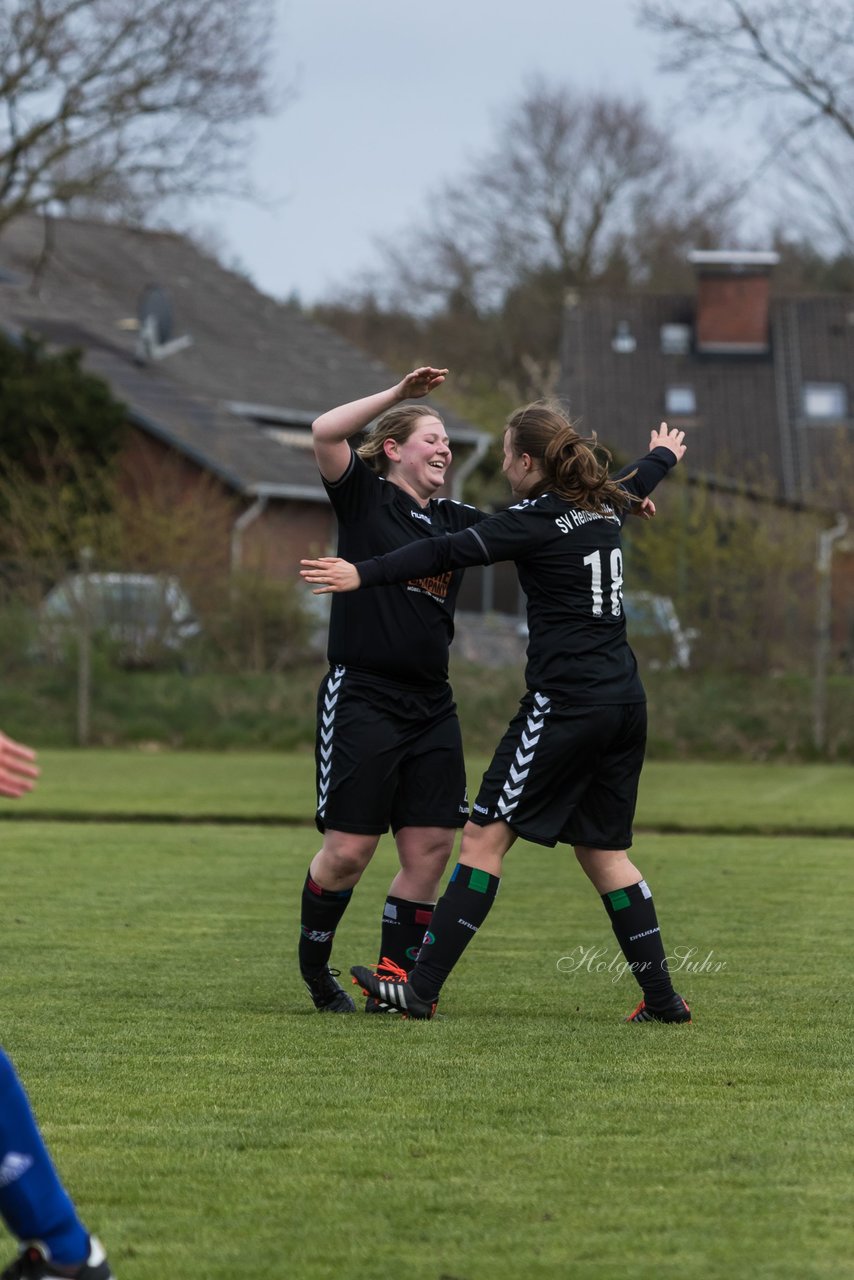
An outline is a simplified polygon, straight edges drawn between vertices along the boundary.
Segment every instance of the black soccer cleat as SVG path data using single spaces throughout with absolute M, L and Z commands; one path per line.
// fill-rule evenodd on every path
M 433 1018 L 436 1008 L 436 1002 L 429 1002 L 422 999 L 414 992 L 407 978 L 381 977 L 370 969 L 362 966 L 353 966 L 350 971 L 356 981 L 368 995 L 373 997 L 381 1003 L 392 1006 L 407 1018 L 417 1020 L 428 1020 Z
M 372 996 L 368 996 L 366 1000 L 364 1012 L 367 1014 L 390 1014 L 395 1016 L 399 1016 L 401 1010 L 390 1005 L 386 1004 Z
M 335 979 L 340 975 L 340 971 L 325 967 L 319 974 L 309 977 L 303 973 L 303 980 L 317 1011 L 342 1014 L 355 1012 L 355 1003 L 349 995 Z
M 659 1009 L 650 1008 L 643 999 L 633 1012 L 624 1019 L 627 1022 L 655 1022 L 675 1024 L 680 1023 L 684 1024 L 692 1022 L 691 1010 L 684 999 L 675 992 L 669 1004 Z
M 408 971 L 387 957 L 382 957 L 373 970 L 379 979 L 392 980 L 406 980 L 408 976 Z M 363 991 L 367 996 L 365 1007 L 365 1014 L 390 1014 L 396 1017 L 400 1015 L 400 1009 L 386 1003 Z M 351 981 L 358 986 L 355 976 Z
M 102 1245 L 95 1237 L 91 1237 L 89 1256 L 78 1269 L 70 1272 L 65 1266 L 60 1269 L 50 1261 L 43 1246 L 36 1244 L 28 1245 L 18 1256 L 0 1275 L 0 1280 L 65 1280 L 69 1276 L 82 1280 L 115 1280 Z

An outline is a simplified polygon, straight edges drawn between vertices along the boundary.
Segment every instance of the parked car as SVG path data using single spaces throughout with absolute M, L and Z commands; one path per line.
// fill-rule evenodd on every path
M 698 634 L 696 630 L 683 628 L 677 614 L 671 598 L 645 591 L 632 591 L 624 593 L 623 602 L 630 642 L 635 650 L 643 649 L 650 667 L 689 669 L 692 643 Z M 666 640 L 670 643 L 666 646 L 656 647 L 654 652 L 648 642 Z
M 187 595 L 176 578 L 162 575 L 107 573 L 77 574 L 67 576 L 48 593 L 38 610 L 40 652 L 49 659 L 59 659 L 88 616 L 91 634 L 105 637 L 115 649 L 120 664 L 129 667 L 147 667 L 155 665 L 165 657 L 180 652 L 201 630 Z
M 699 635 L 696 630 L 682 627 L 671 598 L 645 591 L 628 591 L 623 594 L 622 601 L 627 624 L 629 641 L 638 658 L 651 669 L 686 669 L 690 667 L 692 642 Z M 528 636 L 527 622 L 523 619 L 518 628 L 519 635 Z

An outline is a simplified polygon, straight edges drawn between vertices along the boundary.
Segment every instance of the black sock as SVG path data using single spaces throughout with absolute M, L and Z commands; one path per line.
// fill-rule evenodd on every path
M 307 977 L 314 977 L 324 969 L 331 954 L 335 931 L 351 899 L 353 890 L 331 891 L 323 889 L 314 881 L 308 872 L 302 894 L 301 917 L 301 934 L 299 944 L 299 960 L 301 972 Z
M 414 966 L 432 918 L 435 904 L 413 901 L 389 895 L 384 906 L 381 935 L 380 961 L 385 958 L 409 972 Z
M 481 869 L 457 864 L 446 889 L 436 906 L 430 928 L 425 937 L 417 963 L 410 977 L 413 989 L 420 998 L 429 1001 L 437 1000 L 440 989 L 492 907 L 501 879 Z
M 644 880 L 601 896 L 610 919 L 613 930 L 622 951 L 643 991 L 645 1001 L 653 1008 L 664 1008 L 674 995 L 651 892 Z

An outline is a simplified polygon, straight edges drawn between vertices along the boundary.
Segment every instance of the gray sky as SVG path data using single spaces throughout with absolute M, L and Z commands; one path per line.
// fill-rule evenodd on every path
M 306 304 L 351 281 L 372 262 L 374 237 L 389 236 L 411 222 L 445 180 L 459 171 L 468 156 L 486 148 L 496 116 L 520 95 L 527 79 L 538 73 L 585 89 L 643 95 L 653 106 L 659 120 L 694 136 L 700 127 L 674 108 L 679 85 L 656 72 L 656 40 L 635 25 L 633 0 L 432 0 L 425 6 L 401 0 L 277 0 L 278 23 L 274 64 L 277 81 L 296 83 L 299 95 L 277 118 L 258 124 L 251 166 L 253 181 L 277 204 L 267 211 L 227 201 L 188 211 L 197 228 L 214 230 L 225 262 L 240 264 L 263 291 L 282 298 L 295 291 Z

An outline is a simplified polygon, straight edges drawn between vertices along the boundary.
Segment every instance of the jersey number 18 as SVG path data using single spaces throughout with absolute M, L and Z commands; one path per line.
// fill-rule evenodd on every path
M 604 599 L 602 563 L 602 551 L 596 551 L 584 557 L 583 563 L 591 568 L 592 614 L 600 618 L 603 614 Z M 622 553 L 619 547 L 610 551 L 610 612 L 612 616 L 620 616 L 622 612 L 622 598 L 623 570 Z

